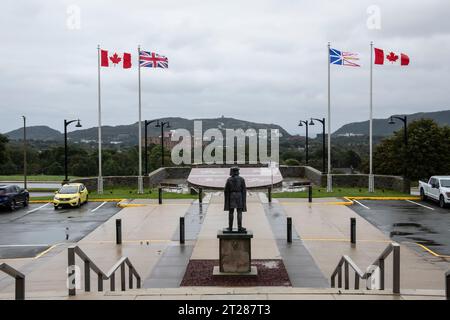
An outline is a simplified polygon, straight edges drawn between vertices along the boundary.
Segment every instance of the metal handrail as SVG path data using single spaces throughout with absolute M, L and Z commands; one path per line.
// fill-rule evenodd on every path
M 15 299 L 18 300 L 25 300 L 25 275 L 20 272 L 12 267 L 5 263 L 1 263 L 0 266 L 0 271 L 2 271 L 8 275 L 14 278 L 15 278 Z
M 69 268 L 75 265 L 75 253 L 84 261 L 84 279 L 85 283 L 84 288 L 86 292 L 90 292 L 90 273 L 91 269 L 98 275 L 98 291 L 103 291 L 103 280 L 110 280 L 110 290 L 115 292 L 115 273 L 120 267 L 121 275 L 121 291 L 125 291 L 126 287 L 125 283 L 126 271 L 126 266 L 128 266 L 129 272 L 129 288 L 133 289 L 133 275 L 136 279 L 136 287 L 141 289 L 141 278 L 140 276 L 130 261 L 127 257 L 122 257 L 105 273 L 77 246 L 72 246 L 68 248 L 68 264 Z M 76 289 L 74 285 L 70 285 L 76 271 L 68 269 L 69 291 L 69 296 L 76 296 Z
M 400 245 L 395 242 L 391 242 L 382 253 L 382 254 L 371 264 L 380 268 L 380 291 L 385 289 L 385 274 L 384 261 L 393 251 L 393 293 L 398 294 L 400 293 Z M 354 285 L 354 289 L 359 289 L 359 279 L 368 279 L 372 275 L 373 271 L 363 273 L 359 267 L 355 264 L 351 258 L 346 255 L 343 255 L 331 276 L 331 287 L 335 288 L 335 277 L 338 276 L 338 288 L 342 288 L 342 266 L 344 266 L 344 285 L 345 289 L 349 289 L 349 265 L 354 270 L 355 274 Z

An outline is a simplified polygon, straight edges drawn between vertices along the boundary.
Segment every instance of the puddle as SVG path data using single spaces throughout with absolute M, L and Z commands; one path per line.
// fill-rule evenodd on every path
M 406 236 L 414 234 L 409 232 L 395 231 L 391 231 L 390 233 L 390 237 L 395 236 Z
M 422 238 L 418 237 L 408 237 L 409 239 L 414 240 L 414 241 L 423 245 L 430 246 L 441 246 L 443 245 L 432 240 Z

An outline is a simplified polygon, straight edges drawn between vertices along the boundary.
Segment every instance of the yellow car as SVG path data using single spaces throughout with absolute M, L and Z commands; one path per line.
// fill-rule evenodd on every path
M 83 204 L 88 202 L 88 191 L 84 184 L 80 183 L 71 183 L 63 185 L 57 192 L 56 191 L 53 201 L 55 211 L 60 207 L 66 206 L 73 207 L 79 207 Z

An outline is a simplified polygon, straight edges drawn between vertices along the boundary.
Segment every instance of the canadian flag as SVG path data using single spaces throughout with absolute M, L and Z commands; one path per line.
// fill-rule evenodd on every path
M 398 65 L 405 66 L 409 65 L 410 60 L 408 55 L 401 53 L 399 54 L 391 51 L 379 49 L 380 48 L 374 48 L 374 52 L 375 56 L 374 64 L 383 65 Z
M 113 55 L 109 55 L 107 50 L 101 50 L 101 66 L 104 67 L 108 67 L 111 65 L 115 66 L 122 63 L 122 67 L 125 69 L 131 68 L 131 54 L 129 53 L 123 53 L 123 55 L 118 55 L 115 51 Z

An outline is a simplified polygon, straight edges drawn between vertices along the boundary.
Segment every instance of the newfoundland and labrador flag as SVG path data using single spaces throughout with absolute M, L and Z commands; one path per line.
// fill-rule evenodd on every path
M 330 64 L 340 65 L 345 66 L 360 67 L 360 65 L 356 63 L 359 59 L 358 54 L 356 53 L 346 52 L 331 48 L 329 50 L 329 58 Z

